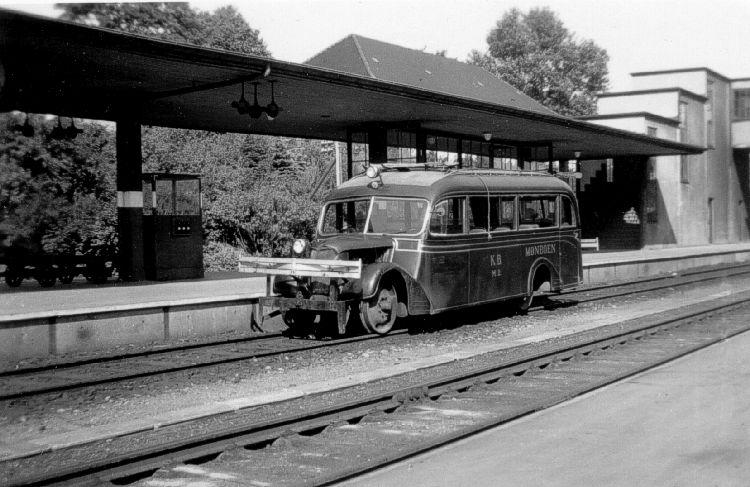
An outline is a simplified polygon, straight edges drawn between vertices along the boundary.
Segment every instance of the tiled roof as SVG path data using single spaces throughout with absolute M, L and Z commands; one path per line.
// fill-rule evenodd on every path
M 459 96 L 471 99 L 548 115 L 555 113 L 551 110 L 480 67 L 440 56 L 352 34 L 329 47 L 309 60 L 305 64 L 349 73 L 423 89 L 430 91 Z

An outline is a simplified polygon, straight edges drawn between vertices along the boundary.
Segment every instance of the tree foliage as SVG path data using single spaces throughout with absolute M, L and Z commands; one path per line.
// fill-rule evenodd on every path
M 204 47 L 218 48 L 252 55 L 271 56 L 257 29 L 252 29 L 234 7 L 228 6 L 220 7 L 211 13 L 195 10 L 186 3 L 177 2 L 161 3 L 107 3 L 59 4 L 55 6 L 62 10 L 61 19 L 152 37 L 163 40 L 188 43 Z
M 115 224 L 116 214 L 114 187 L 114 145 L 106 128 L 98 124 L 84 124 L 82 133 L 74 140 L 56 139 L 51 135 L 56 123 L 40 116 L 32 117 L 29 123 L 36 128 L 33 136 L 24 136 L 16 129 L 21 123 L 21 116 L 6 114 L 0 117 L 0 178 L 0 246 L 14 245 L 35 252 L 66 252 L 82 251 L 94 244 L 116 244 Z
M 519 90 L 560 114 L 574 116 L 591 114 L 595 112 L 595 94 L 606 89 L 608 81 L 608 54 L 591 40 L 578 40 L 564 25 L 554 12 L 545 7 L 532 9 L 526 14 L 515 8 L 506 12 L 487 36 L 488 50 L 484 52 L 472 51 L 468 61 L 479 65 L 506 81 Z

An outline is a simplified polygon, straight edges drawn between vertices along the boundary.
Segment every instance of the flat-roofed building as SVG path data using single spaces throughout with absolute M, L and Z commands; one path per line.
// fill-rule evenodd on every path
M 732 80 L 710 69 L 700 68 L 632 73 L 633 91 L 601 93 L 597 101 L 597 115 L 582 118 L 598 124 L 664 139 L 705 147 L 707 151 L 698 154 L 651 157 L 634 175 L 632 162 L 617 158 L 612 160 L 588 161 L 582 164 L 583 178 L 578 189 L 582 205 L 590 211 L 599 211 L 585 232 L 589 236 L 600 236 L 605 246 L 647 247 L 700 245 L 710 243 L 732 243 L 750 239 L 748 228 L 748 202 L 750 198 L 748 168 L 748 155 L 750 151 L 750 79 Z M 621 216 L 632 208 L 639 214 L 639 227 L 623 223 Z

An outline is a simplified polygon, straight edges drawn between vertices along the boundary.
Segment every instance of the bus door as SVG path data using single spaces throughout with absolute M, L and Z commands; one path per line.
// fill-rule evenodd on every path
M 581 253 L 580 250 L 580 230 L 574 202 L 569 196 L 561 195 L 560 198 L 560 263 L 559 267 L 561 280 L 563 285 L 577 284 L 579 280 L 579 273 Z
M 465 231 L 466 203 L 466 197 L 453 197 L 441 201 L 434 206 L 430 219 L 429 241 L 425 249 L 426 253 L 424 266 L 425 270 L 423 281 L 426 285 L 433 309 L 438 310 L 466 304 L 468 299 L 469 240 Z

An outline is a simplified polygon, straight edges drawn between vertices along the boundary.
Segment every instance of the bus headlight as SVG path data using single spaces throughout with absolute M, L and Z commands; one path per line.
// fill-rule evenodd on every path
M 292 249 L 295 256 L 300 256 L 304 254 L 307 249 L 309 244 L 306 239 L 298 239 L 293 242 Z

